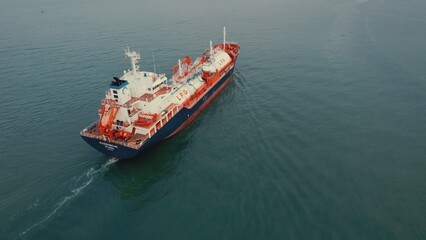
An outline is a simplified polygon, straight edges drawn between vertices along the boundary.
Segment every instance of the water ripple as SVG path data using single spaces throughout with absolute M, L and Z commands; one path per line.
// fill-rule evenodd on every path
M 65 212 L 64 208 L 85 191 L 90 184 L 98 177 L 102 175 L 109 169 L 110 165 L 117 161 L 114 159 L 110 159 L 104 164 L 97 168 L 90 168 L 82 173 L 82 174 L 74 177 L 65 183 L 63 187 L 71 186 L 70 194 L 63 197 L 57 202 L 53 204 L 49 204 L 55 207 L 49 211 L 47 215 L 44 216 L 38 221 L 27 228 L 19 234 L 18 238 L 24 238 L 32 231 L 37 228 L 38 228 L 52 218 L 60 216 L 61 212 Z M 28 218 L 30 215 L 35 213 L 38 209 L 42 208 L 45 209 L 50 207 L 46 205 L 51 201 L 51 199 L 43 201 L 43 204 L 40 203 L 40 199 L 38 199 L 33 203 L 24 211 L 20 213 L 13 215 L 11 218 L 12 221 L 17 221 L 23 218 Z M 43 212 L 47 212 L 44 209 Z

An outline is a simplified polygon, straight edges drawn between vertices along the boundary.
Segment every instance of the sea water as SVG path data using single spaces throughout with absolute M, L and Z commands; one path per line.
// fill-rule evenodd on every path
M 388 239 L 426 239 L 426 67 L 426 2 L 422 0 L 376 0 L 368 1 L 352 0 L 180 1 L 51 1 L 2 0 L 0 6 L 0 239 Z M 170 75 L 170 68 L 187 55 L 195 58 L 208 48 L 209 41 L 222 42 L 222 26 L 228 27 L 227 39 L 241 44 L 241 53 L 237 61 L 234 80 L 189 127 L 179 134 L 130 160 L 115 162 L 88 146 L 79 136 L 79 132 L 98 118 L 97 111 L 110 81 L 130 67 L 128 60 L 122 59 L 124 47 L 139 50 L 142 56 L 141 69 L 153 71 L 153 54 L 158 72 Z

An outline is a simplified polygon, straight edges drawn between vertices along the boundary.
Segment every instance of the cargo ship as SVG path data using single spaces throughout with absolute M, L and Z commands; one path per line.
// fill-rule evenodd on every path
M 134 157 L 144 150 L 178 133 L 194 120 L 201 111 L 208 106 L 217 95 L 231 82 L 236 61 L 240 51 L 239 43 L 226 42 L 226 28 L 223 28 L 223 43 L 213 45 L 210 40 L 210 47 L 199 57 L 193 62 L 189 56 L 178 60 L 177 65 L 172 68 L 172 74 L 169 79 L 163 74 L 157 74 L 154 66 L 154 72 L 140 71 L 138 63 L 141 58 L 140 53 L 127 48 L 124 52 L 126 57 L 130 59 L 131 69 L 125 70 L 121 77 L 114 77 L 102 101 L 102 105 L 98 112 L 100 118 L 80 132 L 81 137 L 90 145 L 97 150 L 116 159 L 128 159 Z

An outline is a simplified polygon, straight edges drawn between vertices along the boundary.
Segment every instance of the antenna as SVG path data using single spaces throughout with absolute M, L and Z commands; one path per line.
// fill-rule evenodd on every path
M 156 68 L 155 61 L 154 54 L 152 51 L 153 65 L 154 69 L 154 73 L 156 73 Z
M 226 27 L 224 27 L 223 30 L 223 48 L 225 51 L 225 45 L 226 47 L 225 43 L 226 45 Z
M 181 66 L 181 62 L 180 58 L 178 62 L 179 66 L 179 76 L 182 76 L 182 70 Z
M 213 54 L 212 42 L 210 39 L 210 55 L 214 55 Z

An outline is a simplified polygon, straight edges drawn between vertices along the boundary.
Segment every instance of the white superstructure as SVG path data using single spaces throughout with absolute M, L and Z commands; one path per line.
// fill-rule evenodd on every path
M 102 102 L 102 107 L 99 111 L 99 121 L 84 129 L 81 134 L 86 141 L 96 148 L 100 143 L 103 150 L 106 142 L 113 146 L 112 143 L 122 145 L 134 149 L 139 149 L 147 140 L 158 141 L 173 135 L 190 123 L 198 114 L 230 81 L 233 68 L 241 47 L 235 43 L 227 43 L 224 29 L 223 43 L 213 46 L 211 40 L 209 49 L 204 51 L 203 55 L 192 62 L 190 57 L 186 57 L 177 61 L 177 65 L 172 68 L 172 76 L 168 79 L 166 75 L 154 72 L 140 71 L 138 63 L 141 59 L 141 54 L 128 48 L 124 50 L 124 56 L 130 60 L 131 68 L 124 71 L 120 77 L 114 77 L 108 89 Z M 116 157 L 128 156 L 126 154 L 117 152 Z M 159 131 L 163 133 L 157 135 Z M 109 148 L 118 149 L 113 147 Z

